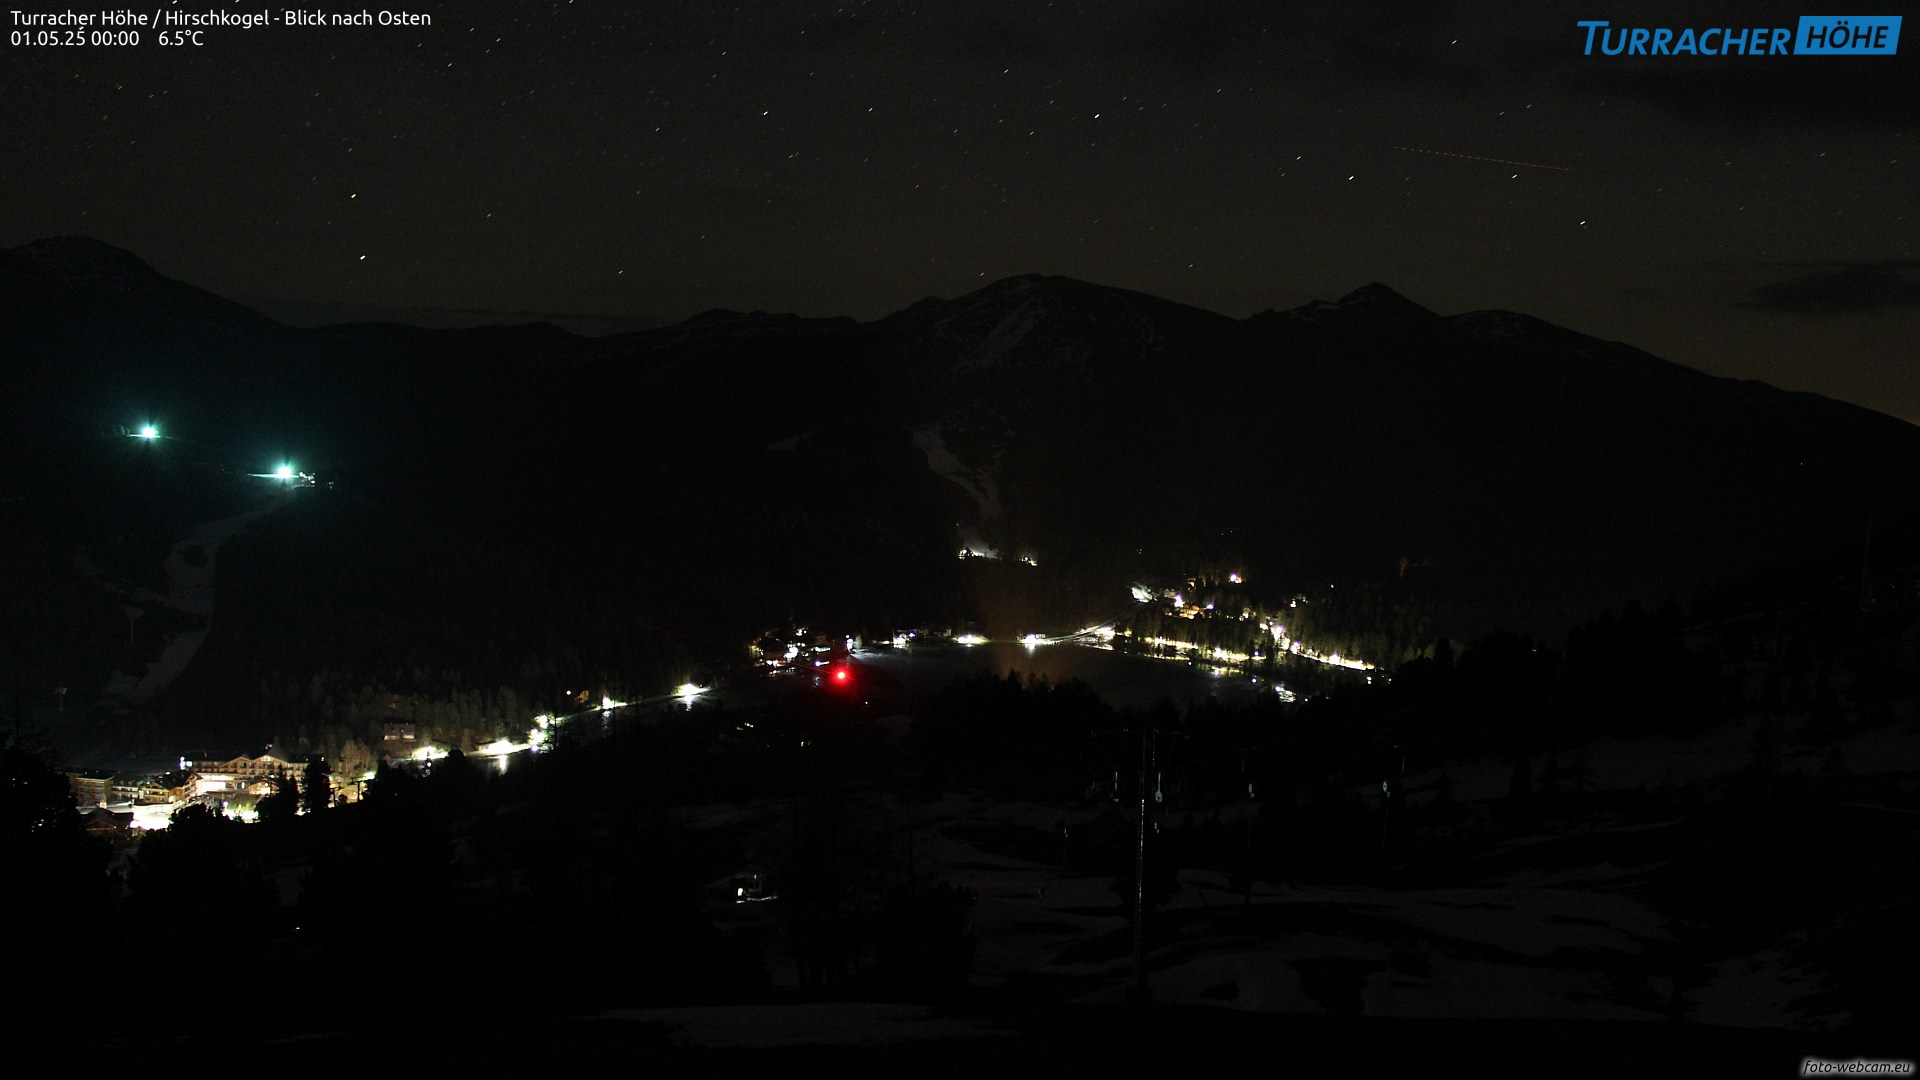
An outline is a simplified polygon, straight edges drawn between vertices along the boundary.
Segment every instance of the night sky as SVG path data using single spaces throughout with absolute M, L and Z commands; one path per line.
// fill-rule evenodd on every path
M 587 333 L 669 322 L 713 306 L 876 317 L 928 295 L 953 296 L 1009 274 L 1051 272 L 1149 292 L 1237 316 L 1335 296 L 1375 279 L 1440 312 L 1510 307 L 1717 373 L 1824 393 L 1920 422 L 1916 36 L 1894 57 L 1584 57 L 1581 18 L 1628 26 L 1788 26 L 1827 7 L 1714 3 L 1353 4 L 1316 8 L 1239 0 L 1013 2 L 500 3 L 414 3 L 431 27 L 297 27 L 203 28 L 203 44 L 162 48 L 150 26 L 137 47 L 6 47 L 0 245 L 81 232 L 131 250 L 166 272 L 299 324 L 374 317 L 446 325 L 548 318 Z M 259 12 L 262 6 L 199 0 L 177 10 Z M 23 11 L 101 10 L 25 0 Z

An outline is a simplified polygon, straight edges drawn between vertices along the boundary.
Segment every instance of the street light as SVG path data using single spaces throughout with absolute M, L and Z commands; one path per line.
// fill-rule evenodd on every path
M 158 428 L 152 424 L 146 424 L 141 427 L 135 437 L 145 440 L 156 440 L 160 434 Z

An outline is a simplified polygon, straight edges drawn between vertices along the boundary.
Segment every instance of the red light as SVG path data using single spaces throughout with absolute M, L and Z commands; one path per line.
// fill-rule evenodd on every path
M 844 684 L 850 681 L 851 675 L 850 670 L 845 667 L 838 667 L 833 670 L 831 677 L 836 684 Z

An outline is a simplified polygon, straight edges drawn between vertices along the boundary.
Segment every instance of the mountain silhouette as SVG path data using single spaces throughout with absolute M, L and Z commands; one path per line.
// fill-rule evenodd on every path
M 917 585 L 966 590 L 952 565 L 913 566 L 969 536 L 1075 571 L 1055 588 L 1123 598 L 1128 578 L 1230 564 L 1290 589 L 1416 577 L 1467 631 L 1496 623 L 1548 629 L 1634 597 L 1655 600 L 1808 551 L 1857 549 L 1869 522 L 1915 515 L 1920 429 L 1855 405 L 1706 374 L 1515 312 L 1434 313 L 1376 281 L 1329 301 L 1236 319 L 1132 291 L 1049 275 L 1009 277 L 954 299 L 929 298 L 874 322 L 716 311 L 664 328 L 590 339 L 543 324 L 436 331 L 382 323 L 295 329 L 154 271 L 134 255 L 78 237 L 0 251 L 0 334 L 14 415 L 6 440 L 16 455 L 157 413 L 222 446 L 299 445 L 316 460 L 353 461 L 365 487 L 514 541 L 552 545 L 555 521 L 594 565 L 671 578 L 661 595 L 696 603 L 697 583 L 722 578 L 746 618 L 758 587 L 782 615 L 831 591 L 836 603 L 918 573 Z

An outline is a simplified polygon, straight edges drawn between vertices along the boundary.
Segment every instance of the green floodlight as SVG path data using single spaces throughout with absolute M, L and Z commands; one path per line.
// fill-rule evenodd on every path
M 157 440 L 160 436 L 158 428 L 152 424 L 146 424 L 141 427 L 137 433 L 137 437 L 146 440 Z

